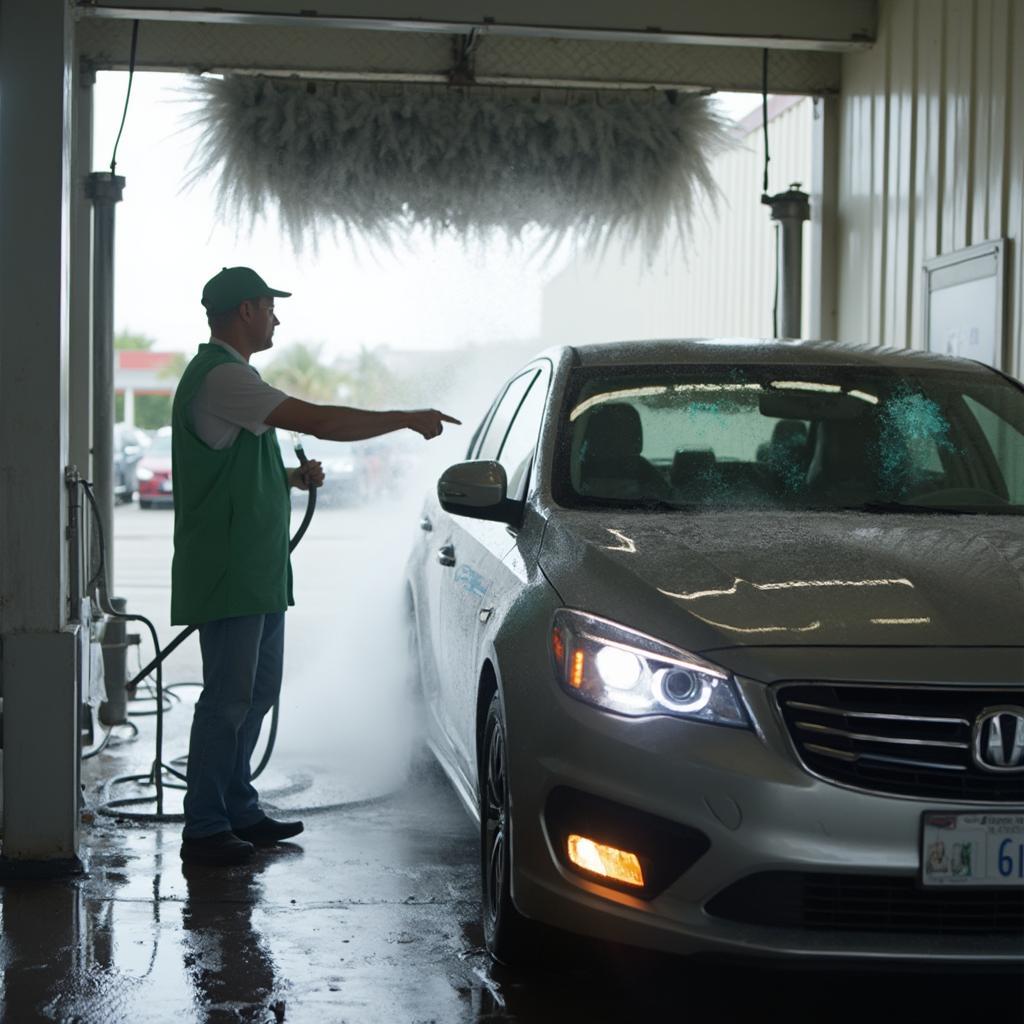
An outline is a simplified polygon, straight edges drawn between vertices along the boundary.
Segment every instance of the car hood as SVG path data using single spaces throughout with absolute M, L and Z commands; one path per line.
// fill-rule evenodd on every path
M 847 513 L 628 513 L 589 511 L 556 511 L 550 516 L 540 554 L 540 565 L 566 605 L 609 618 L 696 651 L 739 646 L 845 646 L 1024 645 L 1024 520 L 1016 517 Z
M 140 467 L 144 468 L 156 473 L 167 473 L 171 472 L 172 466 L 172 460 L 170 456 L 166 457 L 159 457 L 147 456 L 139 463 Z

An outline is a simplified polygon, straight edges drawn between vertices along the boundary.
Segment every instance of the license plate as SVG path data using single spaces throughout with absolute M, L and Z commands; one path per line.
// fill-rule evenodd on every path
M 923 816 L 921 846 L 921 883 L 926 886 L 968 886 L 1007 887 L 1024 886 L 1024 811 L 971 813 L 926 812 Z

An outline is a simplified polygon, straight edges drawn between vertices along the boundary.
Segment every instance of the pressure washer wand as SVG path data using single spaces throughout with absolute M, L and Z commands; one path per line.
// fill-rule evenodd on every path
M 126 684 L 126 688 L 131 694 L 142 680 L 147 677 L 173 651 L 199 627 L 193 625 L 185 628 L 165 647 L 159 650 L 156 656 Z M 304 535 L 311 521 L 316 507 L 316 487 L 309 486 L 307 494 L 307 507 L 302 521 L 294 536 L 289 540 L 289 553 L 293 551 Z M 309 460 L 305 453 L 301 440 L 297 434 L 293 433 L 294 449 L 302 468 L 308 464 Z
M 300 525 L 294 536 L 290 539 L 289 551 L 293 550 L 303 537 L 310 523 L 315 510 L 316 502 L 316 488 L 310 485 L 307 480 L 308 492 L 306 512 Z M 300 468 L 304 468 L 308 465 L 309 460 L 305 453 L 301 439 L 298 434 L 293 432 L 292 436 L 294 445 L 294 450 L 300 464 Z

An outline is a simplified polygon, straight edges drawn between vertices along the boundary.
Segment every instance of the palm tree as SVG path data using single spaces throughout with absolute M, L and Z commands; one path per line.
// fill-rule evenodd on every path
M 321 361 L 322 344 L 312 344 L 296 342 L 283 349 L 266 368 L 262 375 L 268 382 L 291 396 L 312 402 L 332 403 L 337 400 L 339 389 L 349 381 L 347 375 L 335 366 Z

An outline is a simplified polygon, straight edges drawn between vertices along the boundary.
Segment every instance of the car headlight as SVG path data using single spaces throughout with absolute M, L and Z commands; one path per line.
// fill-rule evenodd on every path
M 141 481 L 147 481 L 153 479 L 154 473 L 150 470 L 144 467 L 137 467 L 136 474 L 137 479 Z
M 751 722 L 731 673 L 695 655 L 615 623 L 583 613 L 562 609 L 555 613 L 551 636 L 551 648 L 557 680 L 569 694 L 607 710 L 629 716 L 673 715 L 691 720 L 750 729 Z

